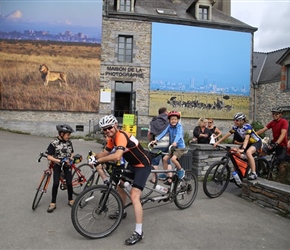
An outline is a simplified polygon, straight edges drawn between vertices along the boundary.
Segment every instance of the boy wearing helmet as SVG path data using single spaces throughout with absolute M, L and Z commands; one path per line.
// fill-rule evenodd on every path
M 271 144 L 268 147 L 269 150 L 271 150 L 275 151 L 276 155 L 277 162 L 278 164 L 286 157 L 287 151 L 287 138 L 288 126 L 288 122 L 286 119 L 282 118 L 282 114 L 283 110 L 281 108 L 277 107 L 271 110 L 273 118 L 274 119 L 270 122 L 263 128 L 257 131 L 257 134 L 262 134 L 268 130 L 268 129 L 272 129 L 272 133 L 273 137 Z
M 94 165 L 97 166 L 98 164 L 105 163 L 109 161 L 120 161 L 123 157 L 128 162 L 127 169 L 131 169 L 132 173 L 125 173 L 123 174 L 133 179 L 132 189 L 131 190 L 130 195 L 134 210 L 136 226 L 135 224 L 135 231 L 132 236 L 128 238 L 125 242 L 126 245 L 132 245 L 142 240 L 143 236 L 142 226 L 143 218 L 143 209 L 140 200 L 141 193 L 151 172 L 151 160 L 144 149 L 136 138 L 132 135 L 124 131 L 118 129 L 117 119 L 112 115 L 108 115 L 100 119 L 99 125 L 107 137 L 107 141 L 106 148 L 102 152 L 95 154 L 96 158 Z M 118 191 L 122 199 L 124 206 L 126 203 L 126 194 L 124 190 L 118 186 Z M 109 215 L 109 219 L 116 219 L 119 214 L 113 214 Z M 126 212 L 123 213 L 123 219 L 127 216 Z M 115 147 L 115 152 L 111 152 Z
M 255 162 L 253 155 L 256 151 L 260 149 L 262 145 L 262 141 L 261 139 L 255 132 L 250 124 L 246 123 L 246 115 L 242 113 L 236 113 L 233 118 L 234 120 L 234 124 L 235 124 L 230 131 L 214 144 L 214 148 L 215 147 L 221 142 L 236 132 L 237 133 L 238 133 L 243 140 L 243 143 L 239 150 L 239 152 L 244 153 L 246 154 L 248 161 L 250 168 L 251 166 L 251 173 L 248 177 L 249 180 L 253 180 L 257 179 L 256 169 Z
M 63 169 L 66 181 L 68 196 L 68 206 L 72 206 L 74 202 L 73 197 L 72 179 L 72 175 L 70 165 L 71 160 L 73 160 L 73 154 L 74 152 L 72 143 L 70 139 L 70 134 L 74 132 L 70 125 L 64 124 L 55 126 L 59 135 L 55 140 L 50 143 L 46 151 L 47 157 L 48 160 L 54 162 L 53 172 L 53 176 L 52 197 L 51 202 L 47 210 L 49 213 L 53 212 L 56 208 L 56 201 L 59 184 L 60 176 Z
M 168 132 L 169 136 L 169 146 L 177 147 L 176 148 L 176 150 L 172 153 L 174 154 L 165 155 L 163 158 L 163 166 L 166 171 L 168 168 L 168 160 L 171 159 L 172 163 L 176 166 L 179 179 L 181 179 L 184 177 L 185 173 L 184 169 L 183 169 L 178 160 L 182 155 L 186 153 L 185 142 L 184 143 L 183 132 L 183 128 L 181 124 L 179 123 L 180 117 L 180 113 L 176 111 L 170 111 L 167 116 L 169 121 L 169 123 L 165 129 L 161 133 L 161 134 L 156 137 L 151 143 L 152 144 L 158 144 L 158 141 L 162 139 Z M 170 184 L 172 179 L 168 179 L 166 184 Z M 167 175 L 171 176 L 170 173 Z

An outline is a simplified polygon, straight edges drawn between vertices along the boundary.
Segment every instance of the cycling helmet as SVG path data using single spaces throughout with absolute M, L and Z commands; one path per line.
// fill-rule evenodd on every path
M 246 119 L 246 115 L 242 113 L 236 113 L 233 118 L 235 120 L 245 120 Z
M 56 128 L 59 133 L 61 132 L 68 133 L 73 133 L 74 131 L 71 126 L 70 126 L 66 124 L 60 124 L 62 125 L 57 125 Z
M 106 127 L 115 125 L 117 122 L 118 124 L 118 122 L 115 116 L 111 115 L 107 115 L 100 119 L 99 124 L 100 128 L 104 128 Z
M 281 113 L 284 111 L 279 107 L 274 107 L 276 108 L 272 108 L 271 112 Z
M 169 120 L 171 116 L 177 116 L 178 119 L 180 119 L 180 113 L 177 111 L 170 111 L 167 116 Z

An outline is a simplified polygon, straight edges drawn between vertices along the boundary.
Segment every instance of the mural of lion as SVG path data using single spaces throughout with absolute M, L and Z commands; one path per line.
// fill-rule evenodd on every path
M 41 66 L 40 64 L 39 70 L 41 73 L 41 78 L 42 78 L 44 82 L 44 86 L 48 86 L 48 83 L 52 81 L 58 81 L 61 88 L 63 83 L 67 86 L 66 73 L 58 71 L 50 71 L 47 66 L 48 65 L 43 64 Z

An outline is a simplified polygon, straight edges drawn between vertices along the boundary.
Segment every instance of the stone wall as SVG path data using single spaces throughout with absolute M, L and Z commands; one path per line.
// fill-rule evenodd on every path
M 260 178 L 254 181 L 243 180 L 242 191 L 242 198 L 252 202 L 268 210 L 273 212 L 290 218 L 290 186 L 280 183 Z M 226 155 L 226 151 L 218 149 L 214 149 L 212 145 L 204 144 L 192 144 L 189 148 L 189 153 L 186 157 L 191 157 L 191 160 L 186 159 L 182 159 L 181 164 L 191 162 L 193 171 L 197 175 L 199 180 L 203 180 L 205 174 L 210 165 L 217 161 L 220 161 L 222 157 Z M 232 144 L 226 144 L 229 146 L 237 146 Z
M 290 219 L 290 186 L 260 178 L 256 181 L 250 181 L 244 180 L 242 188 L 242 198 L 252 202 L 268 210 L 273 212 L 287 217 Z

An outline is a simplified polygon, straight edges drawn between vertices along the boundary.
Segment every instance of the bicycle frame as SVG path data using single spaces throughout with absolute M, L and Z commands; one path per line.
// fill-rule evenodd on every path
M 234 171 L 236 171 L 239 175 L 240 178 L 244 178 L 245 177 L 247 173 L 246 172 L 247 167 L 243 169 L 245 169 L 246 170 L 241 170 L 243 167 L 238 164 L 234 155 L 240 159 L 240 160 L 246 162 L 247 164 L 247 161 L 240 158 L 239 158 L 237 154 L 238 154 L 237 151 L 230 149 L 232 148 L 228 146 L 224 147 L 219 145 L 218 147 L 225 149 L 227 152 L 225 157 L 223 157 L 223 159 L 225 158 L 225 165 L 228 165 L 230 161 L 231 161 L 234 167 Z M 244 175 L 243 173 L 244 171 Z

